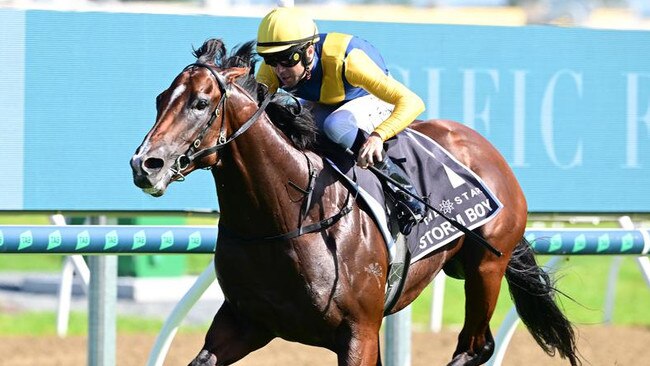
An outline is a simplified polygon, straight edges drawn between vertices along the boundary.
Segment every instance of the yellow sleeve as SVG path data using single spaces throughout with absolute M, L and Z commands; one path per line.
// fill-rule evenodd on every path
M 359 49 L 354 49 L 348 55 L 345 61 L 345 76 L 349 83 L 356 87 L 360 87 L 382 100 L 395 106 L 395 107 L 390 117 L 380 124 L 375 130 L 384 141 L 394 136 L 408 126 L 421 113 L 425 110 L 424 102 L 413 92 L 393 78 L 385 74 L 381 68 L 375 64 L 372 60 L 366 53 Z
M 271 67 L 262 62 L 258 71 L 256 75 L 256 80 L 260 83 L 264 84 L 268 87 L 269 93 L 275 93 L 279 87 L 279 80 L 277 76 Z

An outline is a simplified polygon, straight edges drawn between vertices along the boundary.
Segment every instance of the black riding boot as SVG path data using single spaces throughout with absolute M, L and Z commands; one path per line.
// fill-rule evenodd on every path
M 397 218 L 400 232 L 405 235 L 409 234 L 414 226 L 421 221 L 425 212 L 425 205 L 395 186 L 391 182 L 386 182 L 385 187 L 385 191 L 396 201 L 398 209 Z M 379 171 L 393 179 L 409 192 L 418 197 L 418 193 L 407 174 L 386 155 L 382 161 L 374 165 Z
M 425 212 L 425 207 L 423 203 L 415 199 L 392 184 L 388 182 L 383 182 L 382 177 L 379 177 L 386 193 L 395 201 L 398 209 L 397 218 L 400 232 L 405 235 L 409 234 L 414 226 L 421 221 Z M 412 183 L 406 172 L 393 162 L 384 151 L 382 161 L 373 165 L 376 169 L 393 179 L 408 191 L 418 197 L 418 193 Z M 360 128 L 351 149 L 357 156 L 361 147 L 368 137 L 368 134 Z

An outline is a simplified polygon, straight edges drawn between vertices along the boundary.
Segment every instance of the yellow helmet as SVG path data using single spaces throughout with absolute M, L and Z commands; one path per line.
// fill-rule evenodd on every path
M 299 9 L 294 7 L 281 7 L 273 10 L 263 18 L 258 29 L 257 44 L 257 52 L 260 54 L 270 54 L 284 51 L 295 45 L 317 42 L 319 39 L 317 26 L 311 18 Z

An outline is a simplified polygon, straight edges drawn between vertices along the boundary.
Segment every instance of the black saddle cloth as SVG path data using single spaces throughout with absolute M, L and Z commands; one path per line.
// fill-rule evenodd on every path
M 478 228 L 491 220 L 502 209 L 502 204 L 478 176 L 458 161 L 448 152 L 429 137 L 411 129 L 407 129 L 386 142 L 388 156 L 408 174 L 421 197 L 445 216 L 459 222 L 470 229 Z M 398 232 L 394 207 L 386 200 L 381 183 L 373 173 L 366 169 L 362 169 L 355 165 L 354 159 L 339 148 L 329 148 L 327 152 L 328 160 L 333 167 L 342 174 L 351 189 L 362 189 L 361 198 L 383 232 L 390 251 Z M 428 208 L 424 220 L 416 226 L 406 238 L 406 242 L 411 254 L 411 264 L 432 251 L 441 247 L 462 235 L 449 221 Z

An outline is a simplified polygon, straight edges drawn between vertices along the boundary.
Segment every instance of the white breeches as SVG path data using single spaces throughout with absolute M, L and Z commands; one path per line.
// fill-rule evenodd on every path
M 365 96 L 354 99 L 338 107 L 325 105 L 320 103 L 302 100 L 301 103 L 311 109 L 318 127 L 329 139 L 345 148 L 349 148 L 353 145 L 359 128 L 370 134 L 375 128 L 389 117 L 393 110 L 394 106 L 385 102 L 370 94 Z

